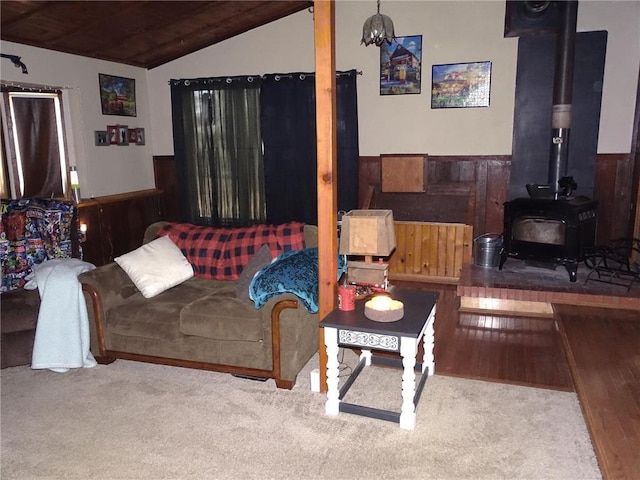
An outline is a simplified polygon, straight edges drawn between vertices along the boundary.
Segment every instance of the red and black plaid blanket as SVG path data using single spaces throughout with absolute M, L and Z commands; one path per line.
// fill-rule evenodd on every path
M 202 226 L 197 226 L 185 223 L 170 223 L 162 227 L 158 232 L 158 236 L 169 235 L 172 241 L 177 245 L 194 268 L 195 276 L 206 279 L 236 280 L 248 262 L 265 243 L 270 247 L 272 258 L 286 251 L 304 249 L 304 224 L 299 222 L 293 222 L 280 225 L 260 225 L 248 227 L 232 228 L 218 228 Z

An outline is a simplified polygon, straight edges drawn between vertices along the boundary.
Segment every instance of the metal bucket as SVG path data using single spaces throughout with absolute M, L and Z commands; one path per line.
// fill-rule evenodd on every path
M 482 267 L 497 267 L 500 259 L 500 252 L 502 248 L 503 239 L 501 234 L 489 233 L 475 238 L 473 249 L 474 265 Z

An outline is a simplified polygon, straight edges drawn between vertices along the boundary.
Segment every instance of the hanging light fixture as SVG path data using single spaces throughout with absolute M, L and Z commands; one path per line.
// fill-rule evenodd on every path
M 377 13 L 366 20 L 363 27 L 363 34 L 361 44 L 364 43 L 366 47 L 372 43 L 379 47 L 383 44 L 384 41 L 390 44 L 395 37 L 394 32 L 394 28 L 392 20 L 387 16 L 380 13 L 380 0 L 377 0 Z

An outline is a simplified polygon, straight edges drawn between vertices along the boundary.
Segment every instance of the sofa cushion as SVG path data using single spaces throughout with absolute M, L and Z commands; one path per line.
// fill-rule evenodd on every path
M 150 299 L 144 298 L 141 293 L 137 293 L 130 297 L 123 303 L 107 311 L 107 330 L 110 334 L 173 341 L 180 337 L 179 322 L 180 312 L 185 305 L 218 291 L 221 295 L 234 295 L 233 286 L 227 282 L 203 280 L 193 277 L 180 285 L 165 291 Z
M 238 299 L 233 295 L 222 295 L 218 293 L 214 293 L 186 305 L 180 312 L 180 332 L 184 334 L 218 340 L 239 341 L 261 341 L 263 337 L 263 330 L 261 316 L 252 305 L 251 301 Z
M 178 247 L 173 243 L 169 237 L 161 237 L 133 251 L 113 259 L 124 270 L 145 298 L 151 298 L 166 290 L 183 282 L 194 275 L 193 269 Z

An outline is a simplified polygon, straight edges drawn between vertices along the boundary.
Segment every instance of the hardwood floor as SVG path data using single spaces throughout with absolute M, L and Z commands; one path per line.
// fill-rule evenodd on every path
M 592 439 L 604 479 L 640 480 L 640 310 L 634 310 L 563 304 L 553 304 L 555 319 L 520 316 L 476 314 L 458 311 L 460 300 L 456 292 L 456 286 L 424 283 L 397 282 L 393 284 L 440 291 L 440 298 L 438 302 L 435 325 L 435 348 L 436 374 L 456 376 L 476 379 L 577 392 Z
M 604 479 L 640 479 L 640 311 L 591 308 L 561 305 L 554 305 L 559 322 L 561 336 L 566 349 L 570 368 Z
M 459 300 L 454 289 L 440 289 L 441 295 L 438 303 L 435 326 L 436 332 L 435 353 L 437 374 L 456 376 L 569 391 L 573 391 L 573 386 L 563 348 L 553 319 L 467 313 L 458 312 L 458 304 Z

